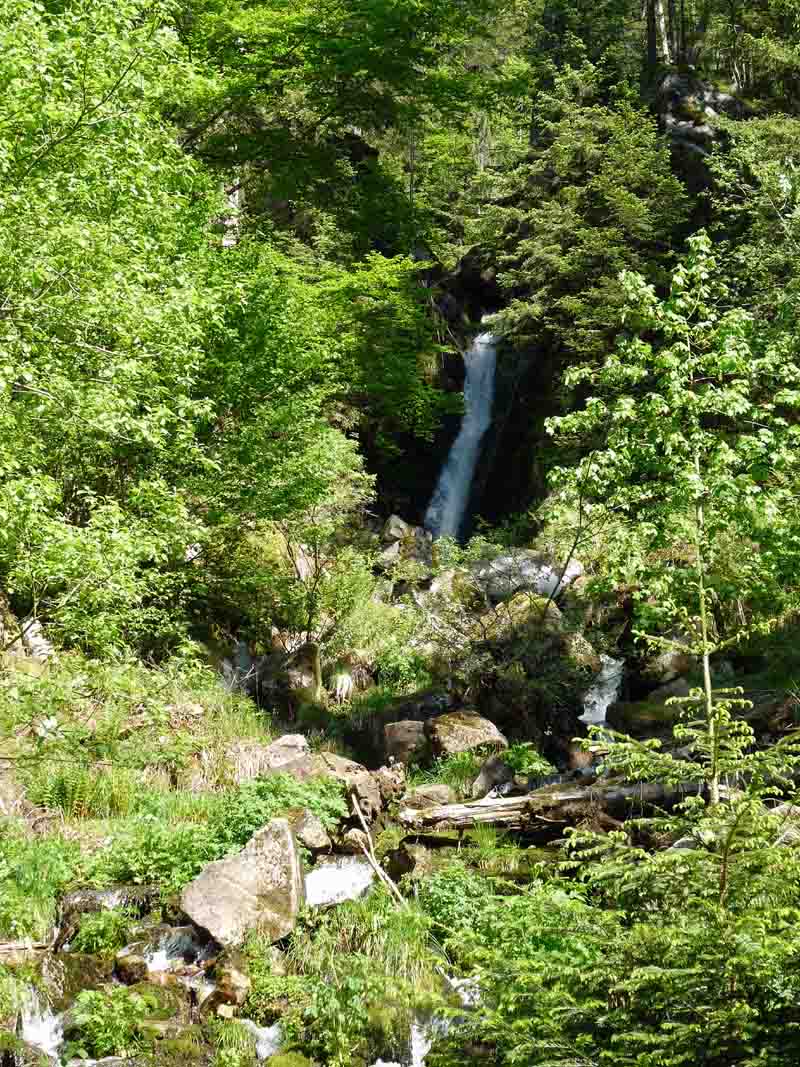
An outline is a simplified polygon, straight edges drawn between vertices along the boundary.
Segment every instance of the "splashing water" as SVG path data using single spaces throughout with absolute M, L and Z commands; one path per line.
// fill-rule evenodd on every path
M 425 516 L 424 524 L 434 537 L 458 537 L 467 507 L 482 439 L 491 422 L 494 387 L 497 339 L 491 333 L 482 333 L 476 337 L 465 356 L 466 377 L 464 389 L 464 412 L 460 430 L 447 458 Z
M 61 1014 L 54 1013 L 49 1005 L 43 1002 L 38 991 L 32 988 L 27 992 L 20 1009 L 20 1035 L 23 1041 L 32 1047 L 44 1053 L 53 1061 L 58 1062 L 58 1053 L 63 1043 L 63 1019 Z
M 601 654 L 601 670 L 593 686 L 589 689 L 584 698 L 583 705 L 584 711 L 580 718 L 584 722 L 588 724 L 601 724 L 605 722 L 607 710 L 618 698 L 622 684 L 624 668 L 624 662 L 603 654 Z
M 240 1019 L 241 1024 L 249 1030 L 256 1040 L 256 1054 L 259 1061 L 263 1061 L 279 1053 L 283 1047 L 284 1039 L 281 1024 L 277 1022 L 269 1027 L 260 1027 L 251 1020 L 247 1019 Z
M 375 876 L 371 866 L 366 860 L 356 856 L 340 856 L 322 860 L 305 876 L 306 904 L 312 908 L 328 904 L 338 903 L 359 897 L 371 886 Z

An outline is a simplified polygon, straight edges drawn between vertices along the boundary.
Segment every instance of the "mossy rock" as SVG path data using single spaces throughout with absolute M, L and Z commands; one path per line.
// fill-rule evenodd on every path
M 667 705 L 655 702 L 643 701 L 639 702 L 619 702 L 612 705 L 607 712 L 607 723 L 613 729 L 630 735 L 635 738 L 642 739 L 658 734 L 668 733 L 680 718 L 682 710 L 681 705 Z
M 562 613 L 556 604 L 545 597 L 523 591 L 516 593 L 510 600 L 498 604 L 481 615 L 474 628 L 474 635 L 477 640 L 501 641 L 525 634 L 535 634 L 550 635 L 559 633 L 563 625 Z
M 181 1018 L 188 1018 L 189 1010 L 188 993 L 186 989 L 176 983 L 159 986 L 145 981 L 134 984 L 128 987 L 131 992 L 140 994 L 148 1004 L 154 1005 L 147 1013 L 147 1022 L 161 1022 L 170 1021 Z
M 154 1062 L 160 1067 L 181 1067 L 185 1064 L 199 1067 L 208 1063 L 211 1057 L 210 1051 L 204 1041 L 202 1031 L 198 1026 L 191 1026 L 177 1036 L 164 1039 L 159 1044 Z
M 290 1052 L 279 1054 L 271 1057 L 266 1061 L 269 1067 L 315 1067 L 315 1063 L 303 1055 L 296 1052 Z

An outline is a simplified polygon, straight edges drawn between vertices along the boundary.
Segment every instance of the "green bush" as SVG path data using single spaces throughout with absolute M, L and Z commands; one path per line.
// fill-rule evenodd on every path
M 167 892 L 178 891 L 200 871 L 204 865 L 220 856 L 221 844 L 206 825 L 186 824 L 169 825 L 151 816 L 143 816 L 132 821 L 116 836 L 107 850 L 95 856 L 91 868 L 91 878 L 98 884 L 118 883 L 151 884 L 159 885 Z
M 295 808 L 307 808 L 319 818 L 327 829 L 334 829 L 348 813 L 342 785 L 337 780 L 321 777 L 301 783 L 289 775 L 279 773 L 244 783 L 237 790 L 224 794 L 210 821 L 211 832 L 226 852 L 243 846 L 255 832 L 273 818 Z
M 419 882 L 417 892 L 417 903 L 431 921 L 435 930 L 440 937 L 447 937 L 463 927 L 471 927 L 492 903 L 495 896 L 495 891 L 488 879 L 469 870 L 461 863 L 454 863 Z
M 110 954 L 127 944 L 130 939 L 132 923 L 132 916 L 123 909 L 108 909 L 97 912 L 87 913 L 81 916 L 78 929 L 72 940 L 71 949 L 77 952 L 92 954 Z
M 531 742 L 513 743 L 502 754 L 503 761 L 517 774 L 543 776 L 554 773 L 555 769 L 548 761 L 538 753 Z
M 428 770 L 415 769 L 411 777 L 411 785 L 442 783 L 450 786 L 460 793 L 466 792 L 471 786 L 478 774 L 483 761 L 472 752 L 462 752 L 449 756 L 436 759 Z
M 78 845 L 59 836 L 41 837 L 31 835 L 26 823 L 0 819 L 0 937 L 12 939 L 31 938 L 35 940 L 46 939 L 49 935 L 56 917 L 58 899 L 81 872 L 82 862 Z
M 143 993 L 123 987 L 104 990 L 84 990 L 78 995 L 70 1014 L 71 1032 L 75 1034 L 67 1043 L 66 1056 L 82 1058 L 131 1055 L 141 1048 L 143 1043 L 139 1028 L 149 1013 L 158 1006 L 158 999 L 155 993 L 151 994 Z

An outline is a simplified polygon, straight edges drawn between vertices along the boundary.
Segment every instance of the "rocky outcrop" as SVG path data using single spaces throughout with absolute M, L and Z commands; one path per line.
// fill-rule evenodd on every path
M 404 765 L 397 763 L 390 766 L 382 766 L 372 774 L 378 785 L 383 805 L 387 806 L 397 800 L 404 795 L 406 788 L 406 774 Z
M 292 830 L 299 843 L 313 853 L 330 851 L 332 845 L 331 840 L 320 819 L 307 808 L 304 808 L 289 814 L 289 819 Z
M 224 946 L 239 946 L 250 932 L 256 932 L 273 942 L 287 935 L 294 927 L 298 913 L 304 901 L 304 881 L 297 843 L 288 820 L 284 818 L 276 818 L 255 834 L 244 848 L 235 855 L 208 865 L 182 892 L 181 907 L 191 920 Z
M 280 772 L 288 774 L 300 781 L 323 777 L 332 778 L 342 783 L 346 792 L 356 798 L 362 811 L 367 819 L 372 819 L 378 815 L 383 807 L 380 786 L 377 780 L 363 765 L 337 754 L 321 752 L 304 756 L 281 766 Z
M 235 785 L 248 781 L 280 769 L 286 764 L 294 761 L 310 753 L 308 742 L 304 736 L 297 734 L 287 734 L 268 744 L 250 739 L 242 739 L 228 745 L 225 750 L 222 771 L 226 780 Z M 221 773 L 219 754 L 212 749 L 205 749 L 191 760 L 179 776 L 179 783 L 181 788 L 199 792 L 214 788 Z
M 407 765 L 420 762 L 424 757 L 427 746 L 424 721 L 403 720 L 398 722 L 391 723 L 384 725 L 384 748 L 387 756 Z
M 475 622 L 471 632 L 474 639 L 497 642 L 508 641 L 521 634 L 533 632 L 540 634 L 555 634 L 560 632 L 563 625 L 561 611 L 555 603 L 544 596 L 524 591 L 515 594 L 508 601 L 497 604 L 481 614 Z
M 471 709 L 463 709 L 454 712 L 450 712 L 428 721 L 425 725 L 426 732 L 433 754 L 438 757 L 445 757 L 464 752 L 471 752 L 483 749 L 502 749 L 508 746 L 507 740 L 494 724 Z
M 385 524 L 381 536 L 382 541 L 388 546 L 381 552 L 379 560 L 386 569 L 400 562 L 414 562 L 429 574 L 433 559 L 433 546 L 431 534 L 421 526 L 412 526 L 396 515 L 391 515 Z
M 481 561 L 473 565 L 472 572 L 490 600 L 496 604 L 509 599 L 516 593 L 524 591 L 547 597 L 558 594 L 567 588 L 569 584 L 583 574 L 583 565 L 576 560 L 570 561 L 566 567 L 532 550 L 518 549 L 490 560 Z
M 513 784 L 515 775 L 513 770 L 500 755 L 493 755 L 486 760 L 481 767 L 478 775 L 471 788 L 471 796 L 477 799 L 485 796 L 492 790 L 507 787 Z M 446 801 L 439 801 L 439 803 L 449 803 Z

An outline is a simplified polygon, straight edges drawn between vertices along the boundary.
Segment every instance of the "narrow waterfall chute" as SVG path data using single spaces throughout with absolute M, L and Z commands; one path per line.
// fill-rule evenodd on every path
M 434 537 L 458 537 L 465 517 L 482 440 L 491 423 L 496 360 L 497 338 L 490 333 L 482 333 L 475 338 L 465 356 L 466 377 L 464 389 L 464 413 L 459 433 L 451 449 L 441 473 L 425 516 L 424 524 Z
M 618 699 L 622 684 L 625 666 L 624 662 L 602 653 L 601 657 L 601 670 L 593 685 L 586 694 L 583 701 L 583 713 L 579 718 L 584 722 L 591 725 L 602 725 L 605 721 L 608 708 Z

